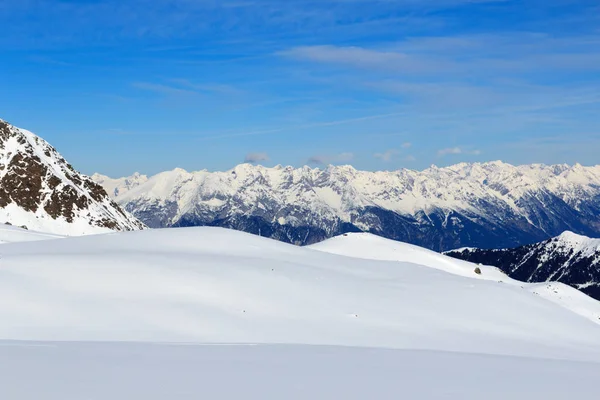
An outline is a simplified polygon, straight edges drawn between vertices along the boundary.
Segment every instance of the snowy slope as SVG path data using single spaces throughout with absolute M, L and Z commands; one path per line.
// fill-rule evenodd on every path
M 423 349 L 477 353 L 553 357 L 583 360 L 600 359 L 600 326 L 568 309 L 557 305 L 516 285 L 455 275 L 419 264 L 419 257 L 411 262 L 365 260 L 297 247 L 239 232 L 215 228 L 182 229 L 153 230 L 62 239 L 50 242 L 4 244 L 0 250 L 0 339 L 29 340 L 73 340 L 229 343 L 277 343 Z
M 470 278 L 492 280 L 496 281 L 506 279 L 507 275 L 495 267 L 480 266 L 467 262 L 463 262 L 424 248 L 409 244 L 391 240 L 367 233 L 348 233 L 307 247 L 324 252 L 363 259 L 372 260 L 407 262 L 417 264 Z M 474 272 L 478 266 L 484 271 L 480 274 Z
M 10 223 L 17 226 L 25 226 L 29 229 L 63 235 L 75 235 L 139 229 L 143 227 L 141 223 L 126 213 L 108 197 L 104 189 L 89 178 L 79 173 L 47 142 L 30 132 L 13 126 L 0 119 L 0 223 Z
M 539 285 L 517 284 L 493 269 L 481 265 L 482 275 L 472 274 L 476 265 L 444 257 L 426 250 L 364 234 L 342 236 L 310 248 L 298 247 L 235 231 L 216 228 L 183 228 L 119 233 L 0 245 L 0 388 L 0 399 L 22 400 L 141 399 L 150 400 L 211 398 L 216 399 L 399 399 L 561 399 L 578 396 L 592 399 L 597 390 L 595 378 L 600 374 L 600 328 L 593 304 Z
M 8 225 L 0 225 L 0 243 L 8 243 L 25 242 L 47 240 L 63 238 L 63 236 L 27 230 L 22 228 Z
M 263 400 L 364 400 L 368 399 L 387 400 L 409 399 L 438 400 L 530 400 L 534 399 L 559 400 L 574 398 L 591 399 L 597 395 L 597 379 L 600 374 L 600 363 L 576 361 L 445 352 L 344 347 L 283 345 L 249 346 L 210 346 L 122 343 L 0 342 L 0 398 L 14 400 L 170 400 L 174 399 Z
M 600 325 L 600 303 L 580 292 L 562 283 L 534 284 L 525 284 L 521 281 L 509 278 L 506 273 L 496 267 L 466 262 L 416 246 L 379 237 L 374 235 L 362 233 L 354 233 L 336 237 L 308 247 L 319 251 L 370 260 L 382 260 L 414 263 L 420 265 L 458 275 L 478 279 L 489 280 L 520 287 L 579 314 Z M 480 273 L 474 272 L 478 268 Z
M 459 259 L 492 265 L 499 267 L 513 278 L 528 282 L 561 282 L 572 286 L 595 298 L 600 300 L 600 239 L 593 239 L 567 231 L 557 237 L 543 242 L 511 249 L 488 250 L 472 248 L 465 248 L 447 252 L 448 255 Z
M 465 246 L 486 247 L 507 247 L 544 240 L 565 230 L 571 230 L 586 234 L 600 234 L 600 225 L 595 217 L 600 211 L 600 166 L 536 165 L 515 166 L 499 162 L 460 164 L 444 168 L 432 167 L 421 172 L 409 170 L 370 172 L 356 170 L 350 166 L 332 166 L 322 169 L 282 167 L 267 168 L 244 163 L 227 172 L 190 172 L 180 169 L 164 172 L 149 178 L 138 174 L 128 178 L 112 179 L 98 175 L 94 178 L 107 189 L 116 201 L 151 227 L 210 225 L 228 227 L 299 244 L 310 244 L 342 233 L 362 230 L 437 250 L 446 250 Z

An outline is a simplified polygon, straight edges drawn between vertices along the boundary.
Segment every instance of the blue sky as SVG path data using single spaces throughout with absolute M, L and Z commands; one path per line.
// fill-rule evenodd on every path
M 53 144 L 78 170 L 120 176 L 137 171 L 149 174 L 173 168 L 223 170 L 248 160 L 266 165 L 349 164 L 368 170 L 410 168 L 499 159 L 516 164 L 536 162 L 598 164 L 600 147 L 600 4 L 595 1 L 545 0 L 515 1 L 471 0 L 79 0 L 0 0 L 0 88 L 0 118 L 35 132 Z

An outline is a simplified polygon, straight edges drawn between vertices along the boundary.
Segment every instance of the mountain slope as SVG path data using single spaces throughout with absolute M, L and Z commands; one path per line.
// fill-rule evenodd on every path
M 555 282 L 549 283 L 524 285 L 522 281 L 513 279 L 500 269 L 496 267 L 480 265 L 468 261 L 464 261 L 416 246 L 365 233 L 345 234 L 308 247 L 323 252 L 369 260 L 408 262 L 413 263 L 460 276 L 518 286 L 534 294 L 542 297 L 600 324 L 600 303 L 580 292 L 564 284 Z
M 600 239 L 592 239 L 570 232 L 566 232 L 557 237 L 540 243 L 510 249 L 490 250 L 467 248 L 446 252 L 448 256 L 476 263 L 496 266 L 515 279 L 527 282 L 560 282 L 576 288 L 600 301 Z
M 464 277 L 425 265 L 431 262 L 416 254 L 405 261 L 381 261 L 344 256 L 286 244 L 244 233 L 218 228 L 187 228 L 130 232 L 27 243 L 3 244 L 0 276 L 0 339 L 34 340 L 199 342 L 204 343 L 265 343 L 410 348 L 492 354 L 600 359 L 600 303 L 588 298 L 588 315 L 584 317 L 573 311 L 584 304 L 578 301 L 559 305 L 550 300 L 558 294 L 534 295 L 530 289 L 535 286 L 506 279 L 498 283 L 496 269 L 483 267 L 481 276 Z M 447 258 L 447 265 L 461 269 L 466 263 Z M 565 288 L 585 297 L 573 288 Z M 355 247 L 350 241 L 345 247 Z
M 25 229 L 8 225 L 0 225 L 0 243 L 10 243 L 25 242 L 46 240 L 59 239 L 64 237 L 62 236 L 51 234 L 38 232 Z
M 54 148 L 41 138 L 28 131 L 20 129 L 0 120 L 0 222 L 21 226 L 25 226 L 29 229 L 63 235 L 74 235 L 140 229 L 144 225 L 126 213 L 110 199 L 103 188 L 88 177 L 77 172 Z
M 562 399 L 572 397 L 593 398 L 597 391 L 596 377 L 600 375 L 600 303 L 569 287 L 557 284 L 565 292 L 541 291 L 539 285 L 516 282 L 491 267 L 480 266 L 481 274 L 474 273 L 476 265 L 368 234 L 348 234 L 311 247 L 298 247 L 235 231 L 215 228 L 181 228 L 117 233 L 29 243 L 3 244 L 0 248 L 0 397 L 13 400 L 49 399 L 54 400 L 95 398 L 117 400 L 143 399 L 147 400 L 211 398 L 226 399 L 396 399 L 400 397 L 419 399 Z
M 95 179 L 105 187 L 117 202 L 149 226 L 157 227 L 209 225 L 232 228 L 297 244 L 306 245 L 347 232 L 365 231 L 393 239 L 420 245 L 436 250 L 445 250 L 467 246 L 490 248 L 509 247 L 541 241 L 569 230 L 588 235 L 600 235 L 600 222 L 594 217 L 600 213 L 600 167 L 529 165 L 516 167 L 499 161 L 481 164 L 460 164 L 445 168 L 432 167 L 422 172 L 407 170 L 388 172 L 370 172 L 358 171 L 348 165 L 323 169 L 280 167 L 269 168 L 244 164 L 226 172 L 190 172 L 180 169 L 161 173 L 149 178 L 141 175 L 113 180 L 96 174 Z

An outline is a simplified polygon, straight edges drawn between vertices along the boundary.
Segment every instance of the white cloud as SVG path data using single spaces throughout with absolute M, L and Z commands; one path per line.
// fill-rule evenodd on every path
M 453 147 L 451 148 L 447 148 L 441 149 L 438 151 L 438 155 L 443 156 L 443 155 L 456 154 L 462 154 L 463 152 L 463 150 L 461 148 L 457 147 Z
M 267 161 L 270 159 L 267 153 L 261 152 L 252 152 L 247 154 L 244 161 L 248 163 L 255 163 L 263 161 Z
M 281 56 L 320 63 L 333 64 L 348 65 L 360 68 L 392 70 L 402 72 L 418 73 L 433 72 L 443 70 L 447 71 L 454 68 L 454 62 L 447 60 L 432 60 L 430 56 L 425 56 L 394 51 L 371 49 L 359 47 L 344 47 L 329 45 L 320 45 L 316 46 L 301 46 L 292 48 L 278 53 Z
M 402 144 L 402 148 L 407 149 L 411 147 L 412 147 L 412 143 L 410 142 L 406 142 Z
M 480 155 L 481 151 L 476 149 L 474 150 L 466 150 L 460 147 L 453 147 L 449 148 L 439 149 L 438 154 L 439 156 L 452 155 L 458 155 L 462 154 L 467 155 Z
M 388 162 L 392 160 L 399 152 L 399 151 L 395 149 L 391 149 L 382 153 L 378 153 L 374 154 L 374 157 L 379 159 L 385 162 Z

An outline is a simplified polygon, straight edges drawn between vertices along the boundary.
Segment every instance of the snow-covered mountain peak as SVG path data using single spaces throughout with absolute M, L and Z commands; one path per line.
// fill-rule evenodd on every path
M 464 163 L 441 168 L 434 166 L 423 171 L 404 169 L 393 171 L 361 171 L 347 165 L 318 168 L 267 167 L 250 164 L 241 164 L 228 171 L 220 172 L 174 170 L 156 175 L 143 182 L 130 177 L 101 182 L 116 201 L 150 225 L 159 226 L 216 224 L 260 233 L 278 231 L 294 243 L 305 244 L 341 233 L 359 230 L 374 232 L 395 239 L 413 242 L 439 250 L 468 246 L 487 247 L 491 245 L 503 247 L 543 240 L 569 230 L 590 235 L 600 234 L 600 226 L 593 217 L 600 209 L 600 168 L 533 165 L 515 166 L 498 161 L 487 163 Z M 307 237 L 306 228 L 313 231 Z
M 131 175 L 132 176 L 116 179 L 112 179 L 107 176 L 96 173 L 91 176 L 91 179 L 104 187 L 108 194 L 112 197 L 121 196 L 131 189 L 147 181 L 148 177 L 137 172 Z
M 568 231 L 561 234 L 552 241 L 564 247 L 571 249 L 576 253 L 586 253 L 586 255 L 595 253 L 596 252 L 600 252 L 600 239 L 594 239 Z
M 572 244 L 580 244 L 582 243 L 590 240 L 591 239 L 585 236 L 581 235 L 580 235 L 570 231 L 566 231 L 559 235 L 556 239 L 559 241 L 566 242 Z
M 140 229 L 143 225 L 120 209 L 107 195 L 104 188 L 93 180 L 79 173 L 47 142 L 29 131 L 15 127 L 3 121 L 0 124 L 0 222 L 5 222 L 39 231 L 67 235 L 75 235 L 120 230 Z

